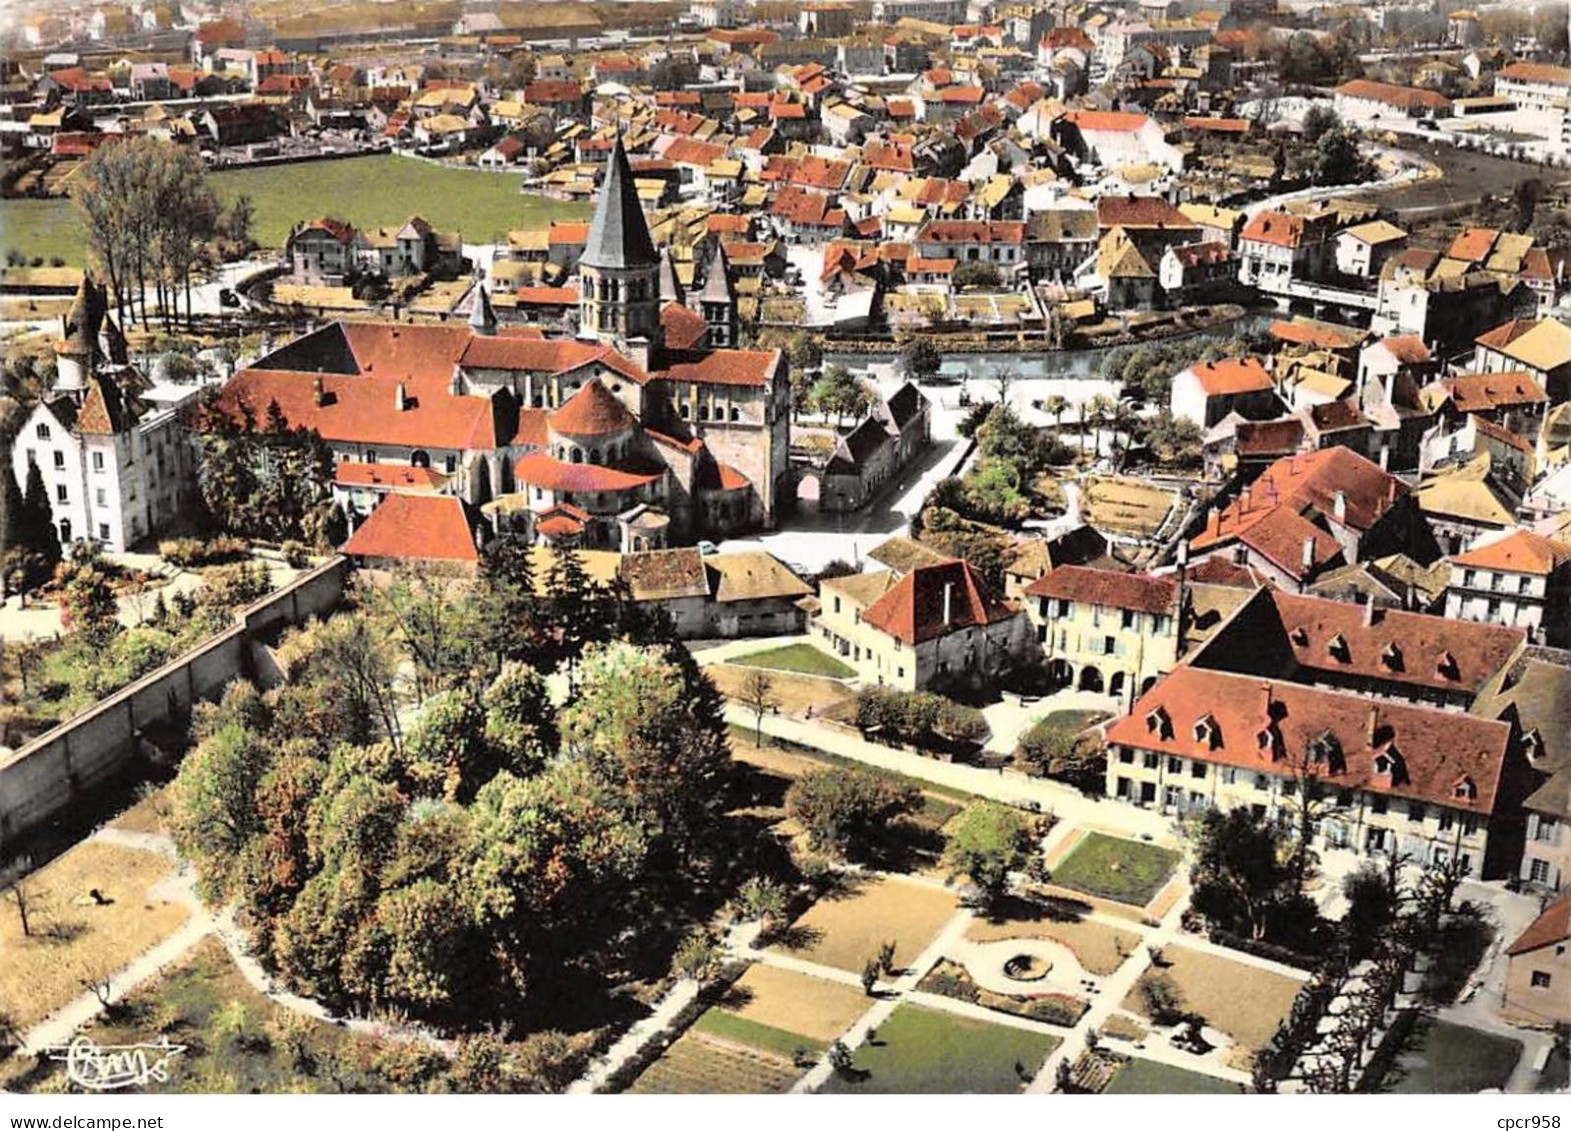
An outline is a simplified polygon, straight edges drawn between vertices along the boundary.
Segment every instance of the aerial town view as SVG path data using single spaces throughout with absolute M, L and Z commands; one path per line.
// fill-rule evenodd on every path
M 1190 1097 L 1225 1125 L 1245 1093 L 1294 1109 L 1327 1094 L 1509 1095 L 1515 1129 L 1557 1129 L 1571 1072 L 1571 64 L 1569 0 L 406 0 L 4 0 L 0 24 L 0 1114 L 81 1113 L 193 1094 L 1071 1094 Z

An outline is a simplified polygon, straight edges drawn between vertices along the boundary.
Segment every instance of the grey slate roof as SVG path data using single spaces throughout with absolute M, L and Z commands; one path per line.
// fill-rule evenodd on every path
M 659 259 L 641 206 L 627 156 L 619 135 L 609 161 L 605 180 L 601 186 L 584 253 L 579 264 L 593 268 L 630 268 L 659 266 Z

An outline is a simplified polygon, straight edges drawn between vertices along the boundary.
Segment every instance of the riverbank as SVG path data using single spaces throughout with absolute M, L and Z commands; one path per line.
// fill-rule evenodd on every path
M 1092 335 L 1077 331 L 1060 343 L 1050 343 L 1045 331 L 981 334 L 970 332 L 921 334 L 946 355 L 957 352 L 969 355 L 1061 353 L 1071 354 L 1109 350 L 1123 346 L 1182 338 L 1231 328 L 1242 320 L 1261 317 L 1261 311 L 1230 303 L 1208 308 L 1206 315 L 1196 316 L 1183 312 L 1120 332 Z M 819 341 L 826 355 L 887 355 L 900 353 L 909 340 L 896 341 L 892 336 L 846 339 L 824 334 Z

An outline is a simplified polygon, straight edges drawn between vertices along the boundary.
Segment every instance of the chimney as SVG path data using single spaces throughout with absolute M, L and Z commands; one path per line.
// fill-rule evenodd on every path
M 1373 595 L 1371 594 L 1366 597 L 1363 614 L 1363 621 L 1364 627 L 1369 628 L 1373 627 L 1375 616 L 1375 601 Z
M 318 407 L 324 406 L 326 402 L 326 398 L 323 380 L 320 376 L 313 379 L 313 396 L 314 404 Z
M 1306 537 L 1303 542 L 1302 559 L 1303 567 L 1306 573 L 1312 569 L 1314 564 L 1315 550 L 1315 543 L 1313 537 Z
M 1333 513 L 1336 520 L 1340 523 L 1345 523 L 1347 511 L 1345 491 L 1337 490 L 1334 495 L 1333 500 Z
M 1379 465 L 1382 471 L 1388 471 L 1390 452 L 1389 446 L 1383 445 L 1380 452 L 1379 459 Z M 1391 489 L 1392 493 L 1392 498 L 1394 498 L 1394 484 Z
M 1370 703 L 1366 719 L 1366 743 L 1372 748 L 1375 744 L 1375 738 L 1379 724 L 1377 703 Z
M 953 594 L 954 586 L 953 582 L 945 582 L 943 592 L 943 624 L 947 627 L 953 622 Z
M 395 395 L 395 410 L 399 412 L 405 411 L 408 406 L 408 402 L 406 386 L 403 382 L 399 382 L 396 386 Z

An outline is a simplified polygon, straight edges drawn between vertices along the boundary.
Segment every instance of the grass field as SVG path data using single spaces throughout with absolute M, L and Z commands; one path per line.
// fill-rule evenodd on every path
M 1148 1060 L 1132 1058 L 1116 1072 L 1102 1094 L 1241 1094 L 1243 1090 L 1241 1086 L 1217 1078 Z
M 816 1055 L 824 1050 L 826 1042 L 807 1038 L 793 1032 L 752 1021 L 722 1009 L 712 1009 L 701 1015 L 693 1027 L 695 1031 L 725 1041 L 791 1058 L 798 1052 Z
M 1052 881 L 1060 886 L 1137 906 L 1146 905 L 1171 875 L 1179 859 L 1179 854 L 1167 848 L 1090 832 L 1053 871 Z
M 718 1042 L 691 1030 L 680 1038 L 636 1080 L 628 1091 L 640 1094 L 770 1094 L 786 1092 L 803 1071 L 778 1054 L 745 1047 L 728 1041 Z
M 855 670 L 821 649 L 806 643 L 796 643 L 758 651 L 732 660 L 737 665 L 842 679 L 854 677 Z
M 90 841 L 77 846 L 37 871 L 24 885 L 31 897 L 30 936 L 25 938 L 10 898 L 0 908 L 0 1009 L 20 1027 L 31 1026 L 83 992 L 83 980 L 108 977 L 138 955 L 174 932 L 189 916 L 184 906 L 149 896 L 149 887 L 175 872 L 174 861 L 154 853 Z M 79 906 L 74 901 L 96 888 L 108 903 Z
M 406 1063 L 411 1050 L 360 1037 L 276 1006 L 251 988 L 234 966 L 221 943 L 209 937 L 185 959 L 127 997 L 113 1016 L 96 1019 L 84 1032 L 102 1046 L 156 1041 L 160 1034 L 186 1049 L 168 1066 L 169 1080 L 148 1082 L 142 1089 L 149 1092 L 264 1093 L 319 1091 L 420 1091 L 418 1082 L 398 1083 L 394 1066 Z M 36 1073 L 15 1062 L 11 1079 L 0 1068 L 0 1088 L 53 1090 L 62 1083 L 63 1066 L 46 1060 Z
M 1471 1094 L 1502 1087 L 1510 1077 L 1523 1051 L 1520 1041 L 1441 1021 L 1420 1021 L 1408 1049 L 1399 1054 L 1395 1065 L 1387 1074 L 1383 1090 L 1400 1094 Z
M 1047 1034 L 994 1024 L 911 1005 L 900 1005 L 877 1030 L 877 1044 L 864 1044 L 855 1051 L 854 1064 L 862 1078 L 853 1080 L 833 1075 L 821 1090 L 828 1093 L 879 1094 L 1004 1094 L 1020 1092 L 1060 1040 Z
M 757 962 L 736 982 L 722 1000 L 719 1012 L 747 1023 L 767 1027 L 772 1031 L 800 1035 L 797 1041 L 821 1045 L 841 1035 L 869 1006 L 869 1000 L 858 988 Z
M 816 717 L 839 705 L 855 699 L 855 693 L 845 685 L 836 681 L 794 672 L 776 671 L 772 675 L 772 696 L 783 713 L 795 715 L 804 714 L 810 707 Z M 717 663 L 704 667 L 720 692 L 727 697 L 740 700 L 748 669 L 734 664 Z
M 502 241 L 510 229 L 536 227 L 555 219 L 586 219 L 589 207 L 520 193 L 521 176 L 463 171 L 387 154 L 339 160 L 314 161 L 252 169 L 219 171 L 209 175 L 216 194 L 226 203 L 242 193 L 251 196 L 255 209 L 255 238 L 264 247 L 282 247 L 293 223 L 329 213 L 363 228 L 399 224 L 417 212 L 439 230 L 457 230 L 468 243 Z M 84 259 L 82 232 L 69 199 L 0 201 L 0 249 L 19 248 L 26 256 L 63 257 L 69 265 L 81 265 Z
M 1058 942 L 1068 947 L 1088 973 L 1100 976 L 1111 975 L 1138 946 L 1141 937 L 1137 934 L 1088 920 L 1068 921 L 1053 918 L 1039 905 L 1016 901 L 1006 909 L 1007 917 L 996 920 L 976 918 L 967 930 L 968 939 L 984 942 L 1024 938 L 1042 938 Z
M 955 911 L 955 897 L 935 887 L 890 877 L 871 877 L 845 897 L 821 899 L 793 923 L 791 936 L 776 949 L 803 959 L 860 974 L 869 958 L 875 958 L 883 942 L 896 942 L 895 964 L 898 969 L 913 961 Z
M 1165 973 L 1182 994 L 1183 1008 L 1203 1015 L 1207 1024 L 1226 1033 L 1251 1051 L 1264 1047 L 1289 1011 L 1302 983 L 1292 978 L 1255 966 L 1171 944 L 1164 948 Z M 1125 1009 L 1146 1014 L 1139 982 L 1123 1004 Z M 1152 975 L 1148 970 L 1141 981 Z

